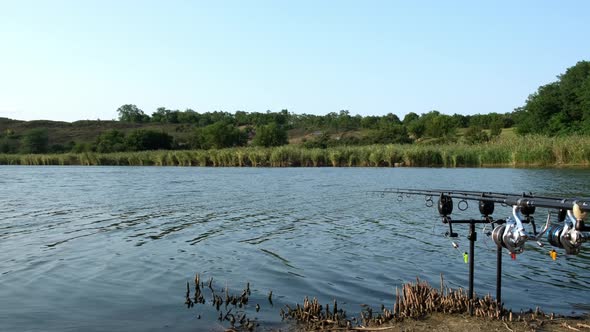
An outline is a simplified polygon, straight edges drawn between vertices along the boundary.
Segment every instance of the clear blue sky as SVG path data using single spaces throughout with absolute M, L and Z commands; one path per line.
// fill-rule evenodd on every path
M 0 116 L 24 120 L 43 119 L 72 121 L 84 119 L 114 119 L 119 105 L 133 103 L 150 115 L 159 106 L 175 109 L 191 108 L 197 111 L 278 111 L 287 107 L 291 112 L 320 114 L 347 109 L 353 114 L 380 115 L 392 112 L 401 117 L 409 112 L 424 113 L 434 109 L 449 114 L 456 113 L 467 114 L 511 111 L 522 104 L 538 86 L 550 82 L 578 61 L 590 59 L 590 1 L 393 1 L 106 1 L 52 1 L 0 0 Z

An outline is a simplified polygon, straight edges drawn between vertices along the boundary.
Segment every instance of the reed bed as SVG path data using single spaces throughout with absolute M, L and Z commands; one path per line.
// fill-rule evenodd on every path
M 540 136 L 528 136 L 501 140 L 477 145 L 458 144 L 428 145 L 413 144 L 401 145 L 342 146 L 325 149 L 307 149 L 301 146 L 289 145 L 271 148 L 247 147 L 212 150 L 168 150 L 110 153 L 104 154 L 88 152 L 77 154 L 0 154 L 0 164 L 7 165 L 103 165 L 132 166 L 200 166 L 223 167 L 392 167 L 401 166 L 424 167 L 569 167 L 590 165 L 590 137 L 574 136 L 555 138 Z

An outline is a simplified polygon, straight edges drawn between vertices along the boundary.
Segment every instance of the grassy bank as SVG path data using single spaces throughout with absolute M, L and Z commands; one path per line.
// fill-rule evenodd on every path
M 254 148 L 250 147 L 215 150 L 155 151 L 131 152 L 101 154 L 97 153 L 65 154 L 33 154 L 29 155 L 9 154 L 0 154 L 0 164 L 9 165 L 126 165 L 149 166 L 203 166 L 226 167 L 376 167 L 413 166 L 454 167 L 489 167 L 493 166 L 512 167 L 541 167 L 590 166 L 590 137 L 576 136 L 561 138 L 553 138 L 538 136 L 516 137 L 479 145 L 452 144 L 442 145 L 382 145 L 337 147 L 325 149 L 308 149 L 293 145 L 271 148 Z

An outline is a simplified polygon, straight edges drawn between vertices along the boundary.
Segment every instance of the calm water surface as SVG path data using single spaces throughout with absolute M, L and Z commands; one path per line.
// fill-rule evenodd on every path
M 511 192 L 533 191 L 538 194 L 566 194 L 590 196 L 590 170 L 444 169 L 409 168 L 379 169 L 359 168 L 283 169 L 113 167 L 0 167 L 0 331 L 37 331 L 174 330 L 182 331 L 223 330 L 223 326 L 215 320 L 216 312 L 209 304 L 188 309 L 183 305 L 185 286 L 198 271 L 204 278 L 213 277 L 219 288 L 226 286 L 238 294 L 249 280 L 253 291 L 247 311 L 266 328 L 281 326 L 278 310 L 286 304 L 300 303 L 305 295 L 316 296 L 325 304 L 336 298 L 350 313 L 358 312 L 360 303 L 393 306 L 395 287 L 419 277 L 436 285 L 442 272 L 451 287 L 467 286 L 467 267 L 460 252 L 467 250 L 466 227 L 458 226 L 460 251 L 453 249 L 434 208 L 425 208 L 421 197 L 397 202 L 395 197 L 370 197 L 365 191 L 395 187 L 450 188 Z M 550 259 L 547 248 L 530 247 L 514 261 L 504 256 L 504 303 L 515 309 L 537 306 L 560 313 L 584 313 L 589 311 L 590 253 L 585 247 L 579 256 L 566 257 L 561 250 L 557 262 Z M 475 288 L 479 294 L 495 293 L 495 246 L 478 228 Z M 497 207 L 496 217 L 507 217 L 509 209 Z M 270 289 L 274 295 L 274 307 L 265 300 Z M 472 206 L 466 217 L 478 216 L 476 207 Z M 263 309 L 258 314 L 251 308 L 257 302 Z M 536 219 L 545 220 L 545 211 L 539 210 Z

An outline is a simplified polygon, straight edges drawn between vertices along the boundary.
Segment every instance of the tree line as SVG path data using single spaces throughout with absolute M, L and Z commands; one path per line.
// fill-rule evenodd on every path
M 499 136 L 504 128 L 516 127 L 517 134 L 542 134 L 548 136 L 561 136 L 573 134 L 590 134 L 590 62 L 580 61 L 558 77 L 557 81 L 539 87 L 537 91 L 530 95 L 523 106 L 516 108 L 514 112 L 467 115 L 458 114 L 448 115 L 435 111 L 420 114 L 408 113 L 402 119 L 392 113 L 381 116 L 369 116 L 353 115 L 347 110 L 320 115 L 292 113 L 285 109 L 278 112 L 248 112 L 238 111 L 234 113 L 219 111 L 200 113 L 190 109 L 182 111 L 161 107 L 149 115 L 133 104 L 125 104 L 117 109 L 119 123 L 132 124 L 141 128 L 128 131 L 110 129 L 102 132 L 91 142 L 73 141 L 63 144 L 52 144 L 46 128 L 34 128 L 20 134 L 8 128 L 0 135 L 0 153 L 52 153 L 93 151 L 102 153 L 130 151 L 189 149 L 218 149 L 231 147 L 252 146 L 269 147 L 289 144 L 289 133 L 295 133 L 303 138 L 298 143 L 307 148 L 321 148 L 378 144 L 404 144 L 419 143 L 438 144 L 460 142 L 471 144 L 480 144 Z M 179 133 L 143 128 L 141 126 L 160 126 L 174 126 Z M 457 135 L 460 128 L 462 135 Z
M 551 136 L 561 136 L 573 134 L 590 134 L 590 61 L 581 61 L 567 69 L 565 73 L 558 76 L 556 81 L 539 87 L 537 91 L 529 96 L 524 106 L 517 108 L 514 113 L 514 119 L 518 122 L 517 133 L 522 134 L 536 133 Z
M 439 124 L 456 128 L 479 127 L 483 129 L 489 129 L 495 125 L 501 128 L 510 128 L 514 123 L 511 113 L 501 114 L 497 113 L 469 115 L 455 114 L 451 116 L 442 114 L 436 110 L 420 115 L 413 112 L 407 113 L 402 121 L 397 115 L 392 113 L 382 116 L 371 116 L 351 115 L 348 110 L 342 110 L 338 112 L 331 112 L 325 115 L 303 114 L 294 114 L 285 109 L 278 112 L 249 112 L 238 111 L 234 113 L 219 111 L 200 113 L 188 108 L 184 111 L 176 110 L 170 110 L 160 106 L 150 117 L 134 104 L 127 104 L 117 108 L 118 120 L 124 122 L 143 123 L 191 124 L 197 127 L 203 127 L 220 122 L 237 126 L 246 126 L 257 127 L 263 125 L 275 124 L 287 129 L 326 130 L 347 131 L 369 129 L 367 130 L 381 129 L 395 125 L 402 125 L 407 126 L 408 132 L 417 138 L 425 134 L 437 135 L 435 127 Z
M 252 146 L 269 147 L 289 144 L 289 132 L 298 131 L 302 138 L 299 143 L 307 148 L 325 148 L 339 146 L 355 146 L 377 144 L 408 144 L 418 141 L 429 140 L 430 144 L 457 142 L 457 128 L 470 127 L 461 140 L 468 143 L 480 143 L 500 134 L 502 129 L 513 124 L 508 114 L 495 114 L 464 116 L 456 114 L 452 116 L 433 111 L 420 115 L 409 113 L 401 121 L 394 113 L 383 116 L 351 116 L 347 110 L 322 116 L 316 115 L 297 115 L 284 110 L 280 112 L 254 113 L 238 112 L 234 114 L 223 112 L 200 113 L 189 111 L 174 111 L 178 114 L 173 119 L 187 119 L 186 114 L 190 113 L 194 122 L 187 123 L 175 122 L 163 122 L 167 124 L 174 124 L 177 132 L 167 132 L 163 130 L 140 128 L 129 131 L 114 129 L 103 130 L 93 141 L 70 141 L 64 144 L 51 144 L 49 131 L 45 128 L 34 128 L 19 134 L 7 129 L 0 139 L 0 153 L 57 153 L 72 152 L 76 153 L 93 151 L 101 153 L 131 151 L 189 149 L 218 149 L 231 147 Z M 133 105 L 123 105 L 119 110 L 119 121 L 153 126 L 153 116 L 149 117 Z M 163 116 L 157 121 L 167 121 Z M 482 131 L 489 128 L 490 134 Z

